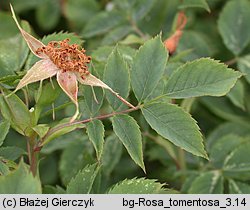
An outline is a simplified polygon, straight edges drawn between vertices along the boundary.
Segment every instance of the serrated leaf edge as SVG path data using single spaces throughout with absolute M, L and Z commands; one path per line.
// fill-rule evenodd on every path
M 202 140 L 203 138 L 203 136 L 198 125 L 196 120 L 192 117 L 190 113 L 187 112 L 177 105 L 176 104 L 172 104 L 168 103 L 168 105 L 174 106 L 179 109 L 183 111 L 190 119 L 191 120 L 193 121 L 195 126 L 197 129 L 198 133 Z M 205 155 L 199 154 L 198 154 L 190 152 L 191 153 L 194 155 L 202 157 L 208 160 L 209 160 L 209 158 L 205 149 L 205 147 L 203 141 L 201 143 L 202 148 L 201 149 L 204 154 Z M 162 102 L 150 102 L 152 103 L 148 103 L 143 106 L 142 109 L 148 106 L 149 105 L 156 104 L 160 104 L 158 103 L 165 104 Z M 173 142 L 171 140 L 171 144 L 172 143 L 178 147 L 179 147 L 184 150 L 187 151 L 181 146 L 177 145 Z M 164 137 L 155 130 L 160 136 L 165 139 Z M 152 129 L 154 130 L 153 127 Z M 187 152 L 189 152 L 188 150 Z
M 231 68 L 228 68 L 226 64 L 222 63 L 218 60 L 212 59 L 214 58 L 207 57 L 206 58 L 202 58 L 196 59 L 192 61 L 189 61 L 177 68 L 171 75 L 168 80 L 170 80 L 175 74 L 180 73 L 177 71 L 180 71 L 186 67 L 186 66 L 191 65 L 198 62 L 203 61 L 209 61 L 216 62 L 220 67 L 225 66 L 227 72 L 228 71 L 234 71 L 232 72 L 236 73 L 234 77 L 219 81 L 215 81 L 217 82 L 212 84 L 214 84 L 225 81 L 226 80 L 231 80 L 233 78 L 237 78 L 235 82 L 229 87 L 228 91 L 222 94 L 212 94 L 214 95 L 206 94 L 202 94 L 201 96 L 197 96 L 197 97 L 206 96 L 223 96 L 227 94 L 234 86 L 237 81 L 243 74 L 242 73 Z M 172 96 L 173 92 L 171 93 L 170 93 L 163 94 L 170 97 Z M 186 89 L 181 89 L 183 90 L 175 91 L 174 93 L 178 92 L 182 92 L 184 90 L 188 90 Z M 189 97 L 172 97 L 175 98 L 191 98 Z M 197 87 L 193 87 L 187 89 L 191 90 Z M 239 75 L 236 76 L 236 74 L 237 74 Z
M 141 48 L 142 50 L 148 42 L 148 41 L 152 41 L 158 39 L 159 37 L 161 44 L 165 50 L 167 55 L 165 62 L 165 66 L 166 66 L 168 61 L 169 55 L 169 54 L 162 41 L 161 37 L 161 33 L 159 34 L 154 37 L 153 37 L 145 42 L 144 44 L 140 46 L 135 54 L 134 59 L 135 60 L 140 52 Z M 146 100 L 151 94 L 156 87 L 159 81 L 155 84 L 155 88 L 154 86 L 151 91 L 148 95 L 144 100 L 145 102 Z M 144 94 L 144 92 L 139 100 L 138 98 L 138 102 L 141 103 L 142 101 L 142 99 Z M 134 65 L 133 63 L 131 68 L 133 71 L 133 65 Z M 135 93 L 133 86 L 132 87 L 132 88 Z

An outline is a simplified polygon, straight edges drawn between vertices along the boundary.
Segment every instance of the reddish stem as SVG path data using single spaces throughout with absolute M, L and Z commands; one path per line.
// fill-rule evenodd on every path
M 34 148 L 34 152 L 39 151 L 41 150 L 45 141 L 47 137 L 63 128 L 74 125 L 85 124 L 91 121 L 99 119 L 97 120 L 100 120 L 105 119 L 116 115 L 129 113 L 130 112 L 138 110 L 142 106 L 138 106 L 134 107 L 133 105 L 133 108 L 125 110 L 119 112 L 115 112 L 103 115 L 79 121 L 72 122 L 66 123 L 54 128 L 51 128 L 47 133 L 37 144 Z

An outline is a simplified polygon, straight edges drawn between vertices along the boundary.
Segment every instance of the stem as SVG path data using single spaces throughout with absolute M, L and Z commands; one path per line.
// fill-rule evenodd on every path
M 108 113 L 110 114 L 101 115 L 96 117 L 90 118 L 84 120 L 72 122 L 66 123 L 54 128 L 51 128 L 46 134 L 36 145 L 34 149 L 34 151 L 40 151 L 47 137 L 60 130 L 66 127 L 72 126 L 74 125 L 85 124 L 94 120 L 100 120 L 112 117 L 113 116 L 121 114 L 129 113 L 133 111 L 135 111 L 141 108 L 141 106 L 136 106 L 136 107 L 129 109 L 118 112 Z
M 127 101 L 117 93 L 115 92 L 111 89 L 110 90 L 118 99 L 129 107 L 133 108 L 131 109 L 136 109 L 136 107 L 132 105 L 132 104 Z
M 194 96 L 193 98 L 189 98 L 183 99 L 182 103 L 181 101 L 181 106 L 186 112 L 190 113 L 192 106 L 196 99 Z
M 26 142 L 27 142 L 27 150 L 29 163 L 31 163 L 31 148 L 30 143 L 28 138 Z
M 230 60 L 224 62 L 225 64 L 229 66 L 235 64 L 238 60 L 237 56 L 236 58 L 234 58 Z
M 38 157 L 37 150 L 36 152 L 33 148 L 32 150 L 31 157 L 30 169 L 34 177 L 36 176 L 37 168 L 37 161 Z
M 145 34 L 141 31 L 135 22 L 131 19 L 129 21 L 135 33 L 136 32 L 142 39 L 146 40 L 147 38 Z
M 35 178 L 36 175 L 37 169 L 37 162 L 38 154 L 36 153 L 37 151 L 35 149 L 35 144 L 36 144 L 35 140 L 35 136 L 33 136 L 29 138 L 27 142 L 27 148 L 29 160 L 30 166 L 30 170 Z
M 186 169 L 187 169 L 186 165 L 185 152 L 182 148 L 178 148 L 178 161 L 180 168 L 180 169 L 182 172 L 180 178 L 182 183 L 184 183 L 186 176 Z
M 179 148 L 178 149 L 178 156 L 180 169 L 184 171 L 186 170 L 186 164 L 185 155 L 185 151 L 183 149 Z

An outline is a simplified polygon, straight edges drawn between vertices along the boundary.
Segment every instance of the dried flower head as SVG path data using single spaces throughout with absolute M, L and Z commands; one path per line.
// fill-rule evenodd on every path
M 24 77 L 20 81 L 15 90 L 16 91 L 31 83 L 39 81 L 52 77 L 56 75 L 58 84 L 62 89 L 70 98 L 74 103 L 76 107 L 76 111 L 74 115 L 71 119 L 71 122 L 75 120 L 79 113 L 79 107 L 77 97 L 78 92 L 78 88 L 77 81 L 83 84 L 93 86 L 98 86 L 107 89 L 117 96 L 122 102 L 133 108 L 135 107 L 129 103 L 115 92 L 108 86 L 89 72 L 87 64 L 91 61 L 91 57 L 85 54 L 85 50 L 76 44 L 69 45 L 69 38 L 62 41 L 53 41 L 48 43 L 48 45 L 44 45 L 44 44 L 22 29 L 17 20 L 12 6 L 10 4 L 12 15 L 22 35 L 29 47 L 33 54 L 42 59 L 34 64 Z
M 46 54 L 53 63 L 64 72 L 68 71 L 79 72 L 83 78 L 89 74 L 88 68 L 86 64 L 90 63 L 91 59 L 91 57 L 86 55 L 85 52 L 86 52 L 83 47 L 82 49 L 79 45 L 75 44 L 70 45 L 69 43 L 70 39 L 66 39 L 62 41 L 52 41 L 48 43 L 48 45 L 37 49 L 36 52 L 38 54 Z

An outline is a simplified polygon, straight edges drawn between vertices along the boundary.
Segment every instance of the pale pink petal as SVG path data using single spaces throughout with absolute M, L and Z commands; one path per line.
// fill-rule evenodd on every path
M 79 74 L 77 74 L 78 81 L 82 84 L 86 85 L 95 86 L 101 87 L 107 89 L 111 92 L 119 99 L 125 104 L 130 107 L 132 108 L 136 108 L 135 107 L 123 98 L 117 93 L 113 90 L 107 85 L 99 79 L 92 75 L 93 74 L 86 75 L 84 79 L 81 78 Z
M 57 79 L 58 83 L 62 89 L 70 98 L 74 103 L 76 106 L 76 111 L 74 115 L 71 120 L 71 122 L 75 120 L 79 113 L 78 101 L 77 100 L 78 89 L 77 82 L 77 78 L 75 74 L 69 71 L 64 72 L 60 71 L 57 74 Z
M 15 92 L 25 86 L 31 83 L 44 80 L 45 79 L 49 78 L 55 75 L 59 70 L 55 64 L 50 60 L 49 59 L 45 59 L 37 62 L 32 66 L 30 70 L 28 70 L 26 74 L 21 80 L 17 86 Z
M 48 56 L 47 55 L 43 53 L 38 53 L 40 54 L 36 53 L 36 49 L 46 46 L 41 42 L 25 31 L 23 30 L 19 24 L 15 15 L 14 9 L 13 8 L 11 4 L 10 6 L 11 10 L 13 19 L 14 19 L 23 37 L 28 45 L 30 49 L 33 53 L 34 54 L 38 57 L 41 58 L 48 58 Z

